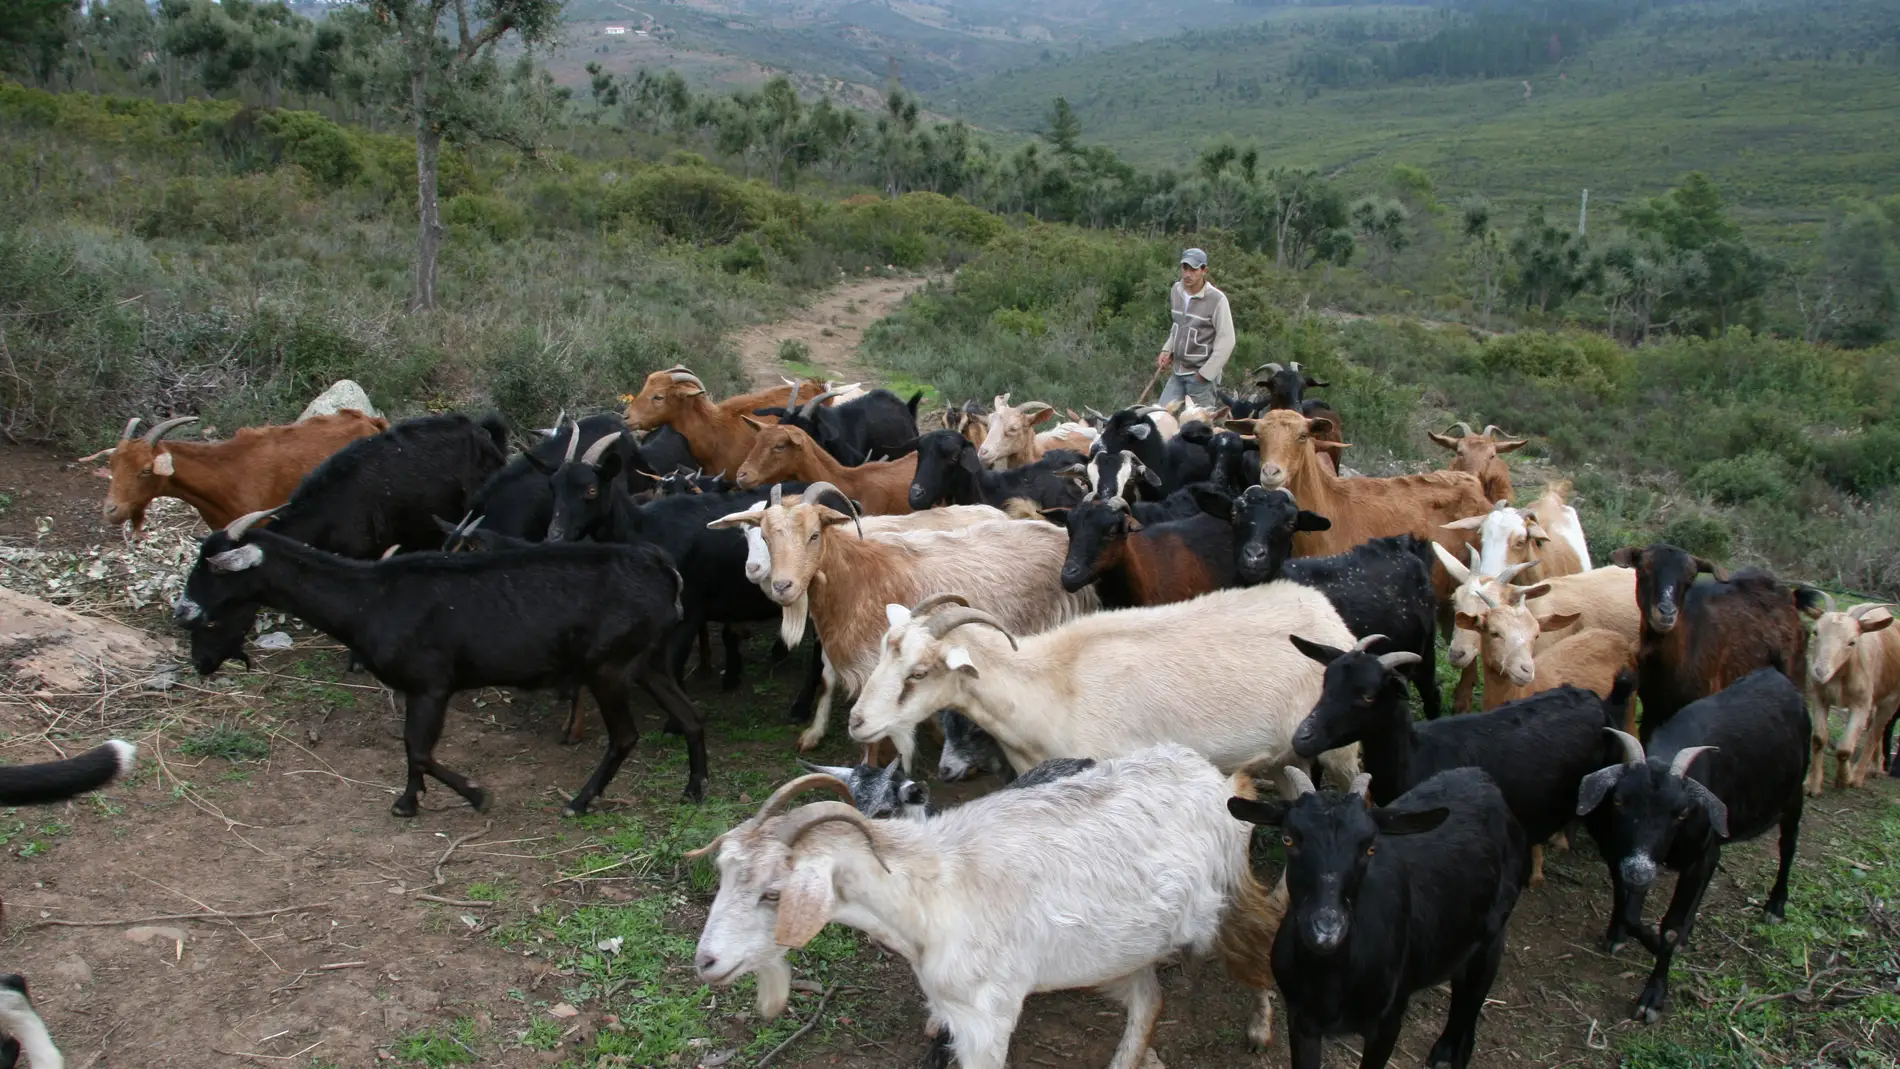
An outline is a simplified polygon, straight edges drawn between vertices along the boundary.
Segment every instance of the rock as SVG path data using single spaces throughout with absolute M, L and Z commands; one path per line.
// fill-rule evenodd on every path
M 292 648 L 293 643 L 291 636 L 286 632 L 280 630 L 271 632 L 258 636 L 254 644 L 258 649 L 277 650 Z
M 298 418 L 299 422 L 317 415 L 334 414 L 344 408 L 358 409 L 368 416 L 375 417 L 382 415 L 371 402 L 365 390 L 352 379 L 339 380 L 317 397 L 306 407 Z
M 175 944 L 185 942 L 186 934 L 182 929 L 166 926 L 138 926 L 127 929 L 124 933 L 126 938 L 136 943 L 145 944 L 156 938 L 161 938 L 167 942 Z
M 104 682 L 120 683 L 147 678 L 169 665 L 177 654 L 173 639 L 156 637 L 114 621 L 84 616 L 12 590 L 0 588 L 0 675 L 11 673 L 17 681 L 33 688 L 60 692 L 99 691 Z M 106 679 L 101 679 L 102 663 Z
M 55 964 L 51 971 L 54 978 L 59 981 L 71 983 L 74 987 L 82 987 L 92 983 L 93 973 L 89 964 L 81 957 L 75 955 Z

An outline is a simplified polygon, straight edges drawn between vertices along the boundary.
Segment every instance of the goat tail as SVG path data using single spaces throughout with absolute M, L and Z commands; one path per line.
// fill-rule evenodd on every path
M 61 761 L 18 766 L 0 767 L 0 805 L 12 806 L 48 804 L 65 800 L 106 786 L 132 767 L 137 750 L 133 744 L 114 739 L 75 757 Z
M 1615 674 L 1612 690 L 1604 702 L 1604 710 L 1606 721 L 1610 726 L 1621 728 L 1628 720 L 1628 711 L 1637 689 L 1638 681 L 1637 672 L 1625 666 Z
M 1216 950 L 1229 974 L 1236 982 L 1257 991 L 1267 990 L 1275 984 L 1271 966 L 1272 947 L 1288 906 L 1288 899 L 1284 878 L 1270 891 L 1253 876 L 1249 862 L 1243 857 L 1242 867 L 1216 937 Z
M 1009 518 L 1023 520 L 1042 520 L 1046 519 L 1039 504 L 1031 498 L 1023 497 L 1013 497 L 1008 499 L 1003 503 L 1002 510 Z

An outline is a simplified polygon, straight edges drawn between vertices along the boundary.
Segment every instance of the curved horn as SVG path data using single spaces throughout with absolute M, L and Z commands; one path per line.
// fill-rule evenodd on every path
M 1312 780 L 1305 770 L 1295 765 L 1284 766 L 1284 774 L 1294 789 L 1296 799 L 1305 795 L 1315 793 L 1316 789 Z
M 844 510 L 853 520 L 860 538 L 864 537 L 861 522 L 856 506 L 844 492 L 828 481 L 819 481 L 808 485 L 801 495 L 801 502 L 814 505 L 818 505 L 820 496 L 826 491 L 836 495 L 844 502 Z
M 466 537 L 479 528 L 486 519 L 485 515 L 474 517 L 472 521 L 465 520 L 465 526 L 462 527 L 459 532 L 462 537 Z
M 1348 789 L 1349 793 L 1360 796 L 1369 807 L 1373 803 L 1370 794 L 1370 786 L 1372 779 L 1371 773 L 1361 772 L 1355 775 Z
M 1868 602 L 1851 607 L 1847 612 L 1851 619 L 1860 620 L 1867 614 L 1878 609 L 1892 609 L 1888 603 L 1880 602 Z M 1829 611 L 1833 611 L 1831 596 L 1829 602 Z
M 563 459 L 563 464 L 573 462 L 576 455 L 579 435 L 578 422 L 576 421 L 571 424 L 571 431 Z
M 977 608 L 961 607 L 927 617 L 924 625 L 933 638 L 940 639 L 951 630 L 964 625 L 977 625 L 990 627 L 1000 632 L 1009 642 L 1013 650 L 1020 650 L 1017 640 L 1004 625 L 988 612 Z
M 141 421 L 140 417 L 135 416 L 129 419 L 121 436 L 121 440 L 128 440 L 132 437 Z
M 1717 751 L 1720 747 L 1704 745 L 1685 748 L 1678 752 L 1671 764 L 1670 773 L 1677 778 L 1685 778 L 1689 768 L 1697 758 L 1705 751 L 1710 752 Z
M 683 856 L 688 859 L 698 859 L 713 853 L 726 839 L 731 834 L 731 830 L 721 833 L 703 847 L 685 852 Z
M 783 483 L 774 483 L 771 487 L 769 493 L 769 503 L 771 507 L 782 507 Z
M 1483 436 L 1495 439 L 1498 435 L 1505 433 L 1497 426 L 1493 424 L 1485 427 L 1483 432 Z
M 616 431 L 604 436 L 591 445 L 581 458 L 582 463 L 591 467 L 597 467 L 605 451 L 610 448 L 623 436 L 623 432 Z M 576 440 L 578 437 L 578 427 L 576 427 Z
M 1278 373 L 1285 369 L 1277 362 L 1268 362 L 1257 367 L 1249 374 L 1258 376 L 1263 370 L 1272 373 Z
M 1824 612 L 1833 612 L 1837 611 L 1836 603 L 1832 596 L 1823 590 L 1821 593 L 1824 601 Z
M 192 416 L 170 418 L 153 427 L 143 438 L 147 445 L 156 445 L 161 438 L 173 430 L 185 424 L 197 422 L 200 417 Z
M 801 419 L 812 419 L 815 415 L 816 410 L 826 401 L 842 393 L 843 388 L 829 389 L 811 398 L 798 413 Z
M 707 390 L 703 382 L 695 375 L 680 366 L 669 370 L 669 379 L 674 382 L 685 382 L 695 386 L 703 392 Z
M 879 850 L 873 823 L 855 808 L 842 802 L 823 802 L 812 804 L 786 816 L 775 829 L 775 837 L 790 850 L 803 836 L 821 825 L 834 822 L 848 823 L 862 834 L 873 856 L 886 872 L 890 871 Z
M 272 509 L 252 512 L 233 520 L 224 530 L 225 535 L 234 541 L 241 539 L 253 525 L 271 516 L 283 506 L 279 506 Z
M 1380 655 L 1378 659 L 1381 666 L 1387 670 L 1392 671 L 1415 664 L 1420 663 L 1423 659 L 1419 653 L 1408 651 L 1399 651 Z
M 945 604 L 952 604 L 968 608 L 970 603 L 963 595 L 952 593 L 938 593 L 928 596 L 911 608 L 911 616 L 916 617 L 921 617 L 938 607 Z
M 1455 433 L 1462 437 L 1467 437 L 1472 436 L 1473 432 L 1469 424 L 1464 421 L 1456 421 L 1449 430 L 1449 433 Z
M 793 797 L 807 789 L 820 788 L 832 791 L 848 801 L 851 797 L 849 787 L 844 781 L 835 776 L 825 773 L 814 773 L 799 776 L 777 788 L 766 800 L 752 819 L 756 823 L 762 823 L 780 810 Z
M 1496 609 L 1500 607 L 1500 601 L 1482 586 L 1474 584 L 1474 590 L 1490 609 Z
M 1536 565 L 1539 561 L 1526 561 L 1508 566 L 1494 578 L 1501 584 L 1507 583 L 1521 572 Z
M 1364 652 L 1375 642 L 1387 641 L 1387 636 L 1380 634 L 1371 634 L 1363 637 L 1352 647 L 1352 652 Z
M 1643 764 L 1646 760 L 1645 754 L 1641 742 L 1634 736 L 1620 730 L 1606 727 L 1604 730 L 1616 737 L 1621 744 L 1624 752 L 1624 763 L 1631 766 Z

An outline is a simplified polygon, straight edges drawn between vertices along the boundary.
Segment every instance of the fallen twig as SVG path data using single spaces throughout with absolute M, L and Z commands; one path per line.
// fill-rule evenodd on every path
M 492 901 L 454 899 L 423 893 L 414 895 L 416 899 L 464 908 L 492 908 L 499 904 Z
M 492 826 L 492 820 L 485 822 L 479 830 L 472 832 L 453 840 L 435 864 L 434 871 L 434 883 L 430 886 L 444 886 L 445 880 L 442 871 L 442 867 L 457 848 L 470 840 L 486 834 Z
M 103 927 L 125 925 L 133 925 L 176 920 L 200 920 L 227 921 L 268 917 L 289 913 L 332 908 L 332 904 L 325 902 L 294 905 L 260 911 L 234 912 L 219 911 L 157 915 L 131 918 L 100 920 L 82 920 L 46 919 L 32 923 L 29 928 L 53 926 L 72 927 Z
M 785 1040 L 755 1063 L 754 1069 L 763 1069 L 778 1055 L 814 1028 L 822 1018 L 823 1011 L 830 997 L 839 987 L 835 981 L 822 995 L 818 1004 L 809 1020 Z

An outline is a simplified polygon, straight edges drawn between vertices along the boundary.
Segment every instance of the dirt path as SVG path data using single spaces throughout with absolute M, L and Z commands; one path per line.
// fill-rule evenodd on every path
M 783 378 L 796 372 L 814 373 L 837 382 L 872 382 L 877 376 L 856 357 L 866 327 L 889 314 L 908 296 L 933 280 L 932 275 L 900 278 L 870 278 L 845 282 L 788 319 L 747 328 L 736 334 L 742 365 L 755 389 L 780 385 Z M 786 366 L 779 358 L 780 343 L 792 339 L 802 341 L 810 350 L 796 368 Z

